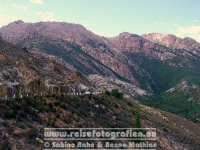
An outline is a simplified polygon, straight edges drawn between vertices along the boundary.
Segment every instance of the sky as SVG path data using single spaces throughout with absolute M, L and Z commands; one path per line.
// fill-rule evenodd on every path
M 0 10 L 0 27 L 6 25 L 11 22 L 18 20 L 22 20 L 25 22 L 54 21 L 83 24 L 82 25 L 97 34 L 108 37 L 112 37 L 117 35 L 122 32 L 128 32 L 138 34 L 140 35 L 143 34 L 156 32 L 157 33 L 173 34 L 182 37 L 190 37 L 195 39 L 200 42 L 200 0 L 0 0 L 1 9 Z

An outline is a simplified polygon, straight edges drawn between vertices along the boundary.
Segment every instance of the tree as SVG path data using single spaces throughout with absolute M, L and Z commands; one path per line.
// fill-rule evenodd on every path
M 23 47 L 22 50 L 26 52 L 28 52 L 28 51 L 27 47 Z
M 104 93 L 105 95 L 110 96 L 112 94 L 106 89 Z
M 122 99 L 123 97 L 123 93 L 121 93 L 117 90 L 119 89 L 112 89 L 111 94 L 113 96 L 119 99 Z
M 140 116 L 139 113 L 137 113 L 135 119 L 135 128 L 141 128 Z

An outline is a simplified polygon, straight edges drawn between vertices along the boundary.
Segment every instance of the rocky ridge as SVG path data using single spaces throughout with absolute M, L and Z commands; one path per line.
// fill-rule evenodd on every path
M 198 76 L 200 61 L 199 62 L 200 52 L 199 43 L 189 38 L 179 38 L 173 35 L 167 35 L 154 33 L 143 35 L 138 35 L 125 32 L 115 37 L 109 38 L 96 35 L 81 25 L 62 22 L 49 22 L 25 23 L 22 21 L 16 21 L 0 29 L 0 36 L 5 40 L 26 48 L 29 51 L 42 53 L 51 57 L 55 56 L 56 60 L 64 64 L 74 70 L 81 72 L 86 78 L 90 79 L 92 77 L 99 76 L 101 77 L 95 79 L 104 80 L 110 80 L 100 87 L 99 82 L 95 82 L 97 87 L 103 88 L 111 86 L 120 89 L 130 96 L 142 96 L 148 93 L 154 94 L 160 92 L 164 92 L 180 83 L 183 79 L 192 78 Z M 119 80 L 125 85 L 117 84 L 111 81 L 116 81 Z M 141 95 L 141 91 L 135 90 L 135 87 L 144 90 Z M 164 67 L 166 71 L 162 71 Z M 182 72 L 187 72 L 187 74 Z

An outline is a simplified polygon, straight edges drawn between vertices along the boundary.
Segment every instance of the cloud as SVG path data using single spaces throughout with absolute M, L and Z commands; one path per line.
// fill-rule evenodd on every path
M 40 5 L 43 4 L 43 0 L 29 0 L 29 2 Z
M 176 35 L 182 37 L 190 37 L 195 39 L 199 41 L 200 41 L 200 26 L 197 25 L 193 26 L 195 25 L 191 26 L 187 26 L 179 27 L 177 30 Z
M 157 21 L 155 21 L 154 24 L 164 26 L 162 25 L 167 25 L 163 22 Z
M 176 23 L 172 23 L 171 26 L 178 26 L 178 24 Z
M 178 26 L 178 24 L 176 22 L 172 23 L 167 23 L 159 21 L 155 21 L 154 24 L 160 26 L 167 26 L 165 27 L 170 26 Z
M 16 20 L 16 18 L 12 16 L 3 14 L 0 14 L 0 26 L 6 25 L 7 24 L 15 20 Z
M 15 3 L 11 3 L 13 4 L 9 4 L 6 6 L 14 8 L 19 9 L 22 11 L 26 12 L 28 9 L 27 7 L 23 5 L 19 5 Z
M 191 20 L 196 23 L 200 22 L 198 19 L 193 19 L 195 20 Z
M 39 18 L 40 16 L 42 20 L 45 21 L 55 21 L 56 19 L 53 12 L 49 11 L 45 11 L 43 12 L 36 12 L 36 14 Z
M 110 36 L 105 33 L 93 30 L 92 31 L 92 32 L 100 36 L 108 37 Z

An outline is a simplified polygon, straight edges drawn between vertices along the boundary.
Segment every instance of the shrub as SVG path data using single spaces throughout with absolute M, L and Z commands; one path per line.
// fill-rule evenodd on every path
M 11 149 L 10 143 L 9 143 L 8 139 L 4 139 L 0 146 L 0 150 L 7 150 Z
M 110 91 L 106 89 L 104 92 L 105 95 L 110 96 L 111 95 Z
M 117 90 L 119 89 L 112 89 L 111 94 L 113 96 L 119 99 L 122 99 L 123 97 L 123 93 L 121 93 Z
M 139 113 L 137 113 L 135 119 L 135 128 L 141 128 L 140 116 Z

